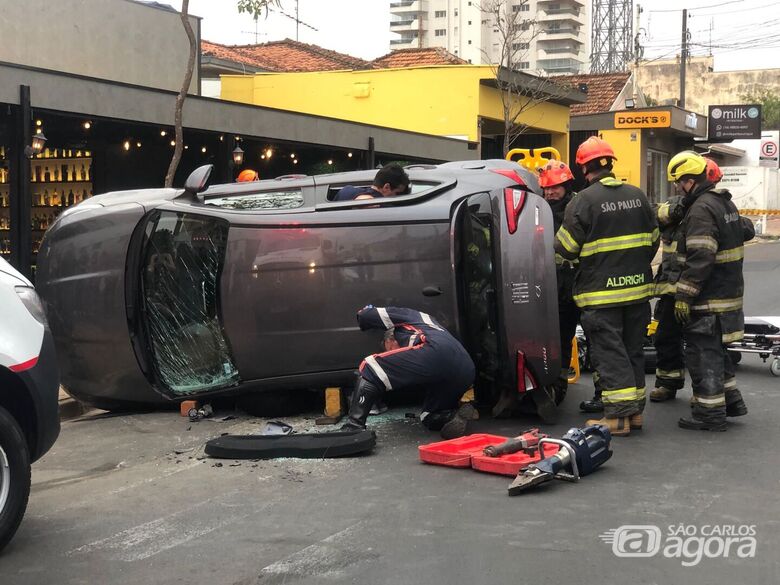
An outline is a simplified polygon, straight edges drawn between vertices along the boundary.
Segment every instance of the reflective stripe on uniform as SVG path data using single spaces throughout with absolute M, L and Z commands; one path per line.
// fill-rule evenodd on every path
M 716 408 L 720 407 L 725 406 L 725 394 L 720 394 L 709 397 L 705 397 L 698 395 L 694 394 L 695 402 L 705 408 Z
M 715 259 L 715 263 L 723 263 L 732 262 L 744 259 L 744 246 L 738 246 L 740 247 L 720 251 L 716 254 Z
M 654 295 L 657 296 L 667 295 L 676 293 L 677 289 L 676 283 L 670 283 L 666 280 L 665 282 L 657 283 L 654 290 Z
M 645 232 L 621 236 L 598 239 L 587 243 L 582 246 L 582 250 L 580 256 L 584 257 L 593 255 L 599 253 L 649 246 L 651 246 L 654 240 L 654 233 Z
M 556 237 L 561 243 L 565 249 L 573 254 L 579 253 L 581 247 L 574 239 L 568 231 L 564 227 L 560 227 L 557 233 Z
M 670 205 L 668 202 L 660 205 L 657 212 L 657 216 L 659 223 L 663 224 L 668 222 L 669 220 Z
M 679 280 L 677 283 L 677 291 L 689 296 L 694 297 L 698 296 L 700 292 L 700 288 L 695 285 L 683 280 Z
M 737 384 L 735 375 L 725 380 L 724 385 L 724 389 L 726 390 L 730 390 L 736 388 Z
M 609 176 L 602 178 L 599 182 L 604 185 L 610 187 L 615 187 L 623 185 L 623 182 L 614 177 Z
M 365 358 L 366 363 L 374 372 L 379 378 L 385 386 L 386 391 L 392 390 L 392 386 L 386 372 L 383 369 L 378 363 L 374 356 L 370 355 Z
M 636 399 L 640 401 L 644 401 L 646 396 L 646 389 L 645 387 L 641 387 L 636 389 Z
M 424 323 L 437 330 L 442 331 L 443 329 L 435 323 L 434 322 L 430 316 L 426 313 L 420 312 L 421 317 Z
M 660 369 L 656 369 L 656 376 L 660 378 L 677 379 L 684 378 L 684 374 L 685 370 L 684 369 L 672 370 L 668 370 L 670 371 Z
M 620 302 L 627 302 L 639 300 L 652 296 L 654 284 L 647 284 L 613 291 L 605 291 L 587 292 L 572 296 L 578 306 L 583 307 Z
M 678 243 L 676 239 L 670 243 L 663 242 L 662 247 L 663 254 L 664 253 L 673 253 L 677 251 L 677 247 Z
M 621 402 L 633 401 L 637 399 L 638 391 L 637 387 L 630 387 L 614 390 L 602 390 L 602 401 L 606 404 Z M 642 392 L 644 397 L 644 388 Z
M 716 239 L 710 236 L 691 236 L 686 239 L 686 249 L 705 249 L 713 252 L 717 252 L 718 246 Z
M 740 310 L 744 304 L 741 296 L 736 298 L 726 299 L 710 299 L 703 303 L 697 304 L 690 307 L 694 311 L 703 311 L 719 313 Z
M 683 264 L 686 262 L 687 258 L 685 254 L 679 254 L 679 253 L 675 255 L 675 258 L 678 263 Z
M 394 325 L 387 312 L 386 308 L 377 308 L 377 312 L 384 325 L 386 329 L 390 329 L 394 327 Z
M 743 339 L 744 335 L 744 330 L 739 330 L 741 331 L 737 331 L 729 333 L 722 333 L 722 343 L 726 344 L 741 340 Z

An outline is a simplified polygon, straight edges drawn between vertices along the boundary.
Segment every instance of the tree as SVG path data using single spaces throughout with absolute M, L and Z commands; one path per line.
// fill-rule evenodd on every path
M 566 95 L 571 89 L 554 82 L 548 77 L 541 74 L 531 75 L 522 71 L 530 68 L 529 56 L 531 43 L 542 31 L 537 20 L 524 16 L 529 13 L 529 0 L 511 4 L 506 0 L 487 0 L 479 6 L 484 16 L 488 18 L 494 30 L 498 32 L 499 50 L 497 58 L 483 49 L 482 52 L 491 66 L 501 98 L 504 127 L 503 154 L 506 155 L 520 135 L 528 131 L 529 125 L 521 120 L 522 115 L 540 104 Z
M 175 145 L 173 154 L 165 178 L 165 187 L 171 187 L 183 152 L 183 125 L 182 120 L 184 103 L 191 83 L 198 51 L 199 51 L 198 40 L 195 35 L 189 20 L 189 0 L 182 0 L 182 5 L 180 17 L 189 42 L 189 54 L 183 82 L 175 102 L 174 119 Z M 281 7 L 281 0 L 237 0 L 237 8 L 240 13 L 248 13 L 256 19 L 261 15 L 267 16 L 268 11 L 272 6 Z
M 760 104 L 762 107 L 762 130 L 780 130 L 780 94 L 768 88 L 760 89 L 756 88 L 750 92 L 739 96 L 746 104 Z

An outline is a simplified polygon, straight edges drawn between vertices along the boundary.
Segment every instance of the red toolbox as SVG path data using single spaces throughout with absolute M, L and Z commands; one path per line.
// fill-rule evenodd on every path
M 497 457 L 489 457 L 483 454 L 483 449 L 490 445 L 497 445 L 507 441 L 507 437 L 489 434 L 473 434 L 459 438 L 418 446 L 420 460 L 427 463 L 459 468 L 472 468 L 480 471 L 510 476 L 515 476 L 523 468 L 541 459 L 537 455 L 532 457 L 523 452 L 508 454 Z M 544 452 L 545 458 L 554 454 L 558 451 L 558 445 L 544 445 Z

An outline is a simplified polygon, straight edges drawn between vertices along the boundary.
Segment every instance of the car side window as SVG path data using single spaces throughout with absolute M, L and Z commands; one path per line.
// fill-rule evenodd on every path
M 299 189 L 294 190 L 289 190 L 269 191 L 257 193 L 242 193 L 221 197 L 212 198 L 205 201 L 205 204 L 227 209 L 253 211 L 256 210 L 276 210 L 293 209 L 302 207 L 304 203 L 304 199 L 303 192 Z

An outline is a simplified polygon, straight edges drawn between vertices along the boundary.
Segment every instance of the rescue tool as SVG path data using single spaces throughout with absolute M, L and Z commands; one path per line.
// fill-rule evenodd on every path
M 491 457 L 498 457 L 502 455 L 514 453 L 521 451 L 531 456 L 535 455 L 538 449 L 538 444 L 541 439 L 547 437 L 547 435 L 541 434 L 538 428 L 533 428 L 522 432 L 519 436 L 511 438 L 500 444 L 486 446 L 483 450 L 484 455 Z
M 578 481 L 580 477 L 590 474 L 613 455 L 610 449 L 611 433 L 605 425 L 594 425 L 583 428 L 571 428 L 561 439 L 543 438 L 538 441 L 538 448 L 543 450 L 546 443 L 556 445 L 560 448 L 556 454 L 530 465 L 519 473 L 508 489 L 508 496 L 515 496 L 548 481 L 559 479 L 570 481 Z

